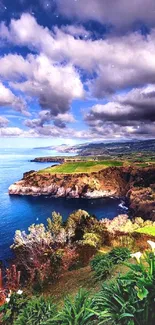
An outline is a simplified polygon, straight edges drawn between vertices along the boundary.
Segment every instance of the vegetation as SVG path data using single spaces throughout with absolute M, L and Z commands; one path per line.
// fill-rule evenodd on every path
M 0 271 L 0 324 L 7 325 L 23 325 L 27 324 L 50 325 L 97 325 L 101 324 L 110 325 L 153 325 L 155 321 L 155 243 L 150 240 L 153 232 L 141 232 L 147 229 L 154 230 L 154 222 L 148 221 L 138 218 L 131 220 L 125 215 L 121 215 L 111 220 L 106 219 L 98 220 L 87 212 L 79 209 L 68 216 L 67 222 L 63 223 L 63 218 L 59 213 L 53 212 L 51 217 L 47 221 L 47 225 L 30 225 L 28 233 L 19 231 L 16 232 L 12 247 L 16 256 L 15 264 L 5 272 Z M 137 248 L 143 252 L 134 253 Z M 148 245 L 152 247 L 148 251 Z M 136 258 L 137 264 L 132 258 Z
M 121 276 L 114 282 L 108 284 L 104 284 L 100 293 L 96 297 L 94 304 L 94 310 L 99 319 L 99 324 L 124 325 L 153 325 L 155 322 L 155 258 L 154 254 L 145 253 L 142 261 L 142 258 L 137 259 L 137 265 L 128 264 L 130 271 L 125 276 Z
M 19 291 L 12 293 L 11 290 L 7 297 L 5 302 L 0 308 L 0 314 L 1 316 L 0 321 L 5 325 L 10 325 L 14 323 L 14 322 L 17 318 L 20 312 L 24 309 L 28 302 L 28 297 L 21 291 Z
M 153 225 L 149 226 L 146 226 L 137 230 L 137 232 L 150 235 L 153 236 L 155 236 L 155 226 L 151 226 Z
M 116 325 L 154 325 L 155 321 L 155 257 L 154 253 L 155 247 L 155 242 L 148 241 L 151 246 L 153 252 L 147 251 L 143 254 L 139 252 L 131 255 L 136 258 L 137 263 L 126 263 L 129 270 L 125 275 L 121 275 L 112 281 L 103 283 L 102 288 L 94 297 L 90 296 L 88 291 L 80 289 L 73 300 L 72 296 L 64 298 L 64 306 L 60 309 L 52 302 L 51 298 L 33 297 L 29 300 L 22 295 L 21 294 L 17 300 L 17 294 L 12 294 L 9 302 L 5 303 L 0 309 L 2 324 L 7 325 L 9 324 L 18 325 L 32 324 L 45 325 L 88 325 L 92 324 L 97 325 L 101 324 Z M 113 256 L 120 255 L 125 257 L 124 252 L 121 248 L 118 255 L 116 251 L 111 254 Z M 99 256 L 94 259 L 94 264 L 99 260 Z
M 87 161 L 71 162 L 67 162 L 61 165 L 56 166 L 44 169 L 44 170 L 39 171 L 39 173 L 44 173 L 57 174 L 61 174 L 80 173 L 87 173 L 96 172 L 103 169 L 103 168 L 112 167 L 118 167 L 123 166 L 123 162 L 119 161 L 112 160 L 108 161 L 104 160 L 106 161 Z
M 124 247 L 119 247 L 111 250 L 109 253 L 105 254 L 99 254 L 94 257 L 91 262 L 91 266 L 94 272 L 95 272 L 95 276 L 97 280 L 102 280 L 107 278 L 111 274 L 113 270 L 115 265 L 124 261 L 127 259 L 129 259 L 131 253 L 128 248 Z
M 55 306 L 50 298 L 46 299 L 42 297 L 39 298 L 33 297 L 26 305 L 20 312 L 17 318 L 14 322 L 14 325 L 23 325 L 27 324 L 32 325 L 42 325 L 47 324 L 50 318 L 50 324 L 53 325 L 55 324 L 54 320 L 53 320 L 57 314 L 57 310 L 56 305 Z
M 99 255 L 95 256 L 91 263 L 92 270 L 94 271 L 95 278 L 98 280 L 103 280 L 105 279 L 112 273 L 114 264 L 113 265 L 112 259 L 110 259 L 108 254 L 104 254 L 106 255 Z
M 83 325 L 92 324 L 92 321 L 94 317 L 94 313 L 89 311 L 92 305 L 92 301 L 90 297 L 88 292 L 82 289 L 81 288 L 75 297 L 74 300 L 70 297 L 66 297 L 64 301 L 64 305 L 63 310 L 59 312 L 57 317 L 54 319 L 59 323 L 57 324 L 68 325 Z M 51 324 L 51 320 L 49 320 L 49 324 Z

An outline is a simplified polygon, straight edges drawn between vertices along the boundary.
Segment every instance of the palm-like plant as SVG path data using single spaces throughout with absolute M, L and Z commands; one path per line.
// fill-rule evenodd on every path
M 89 311 L 90 308 L 91 310 L 92 305 L 92 301 L 88 296 L 89 293 L 83 289 L 80 289 L 73 301 L 71 297 L 68 297 L 65 299 L 64 306 L 63 310 L 61 311 L 55 319 L 57 322 L 57 324 L 66 325 L 87 325 L 92 324 L 90 325 L 96 324 L 95 321 L 95 317 L 93 312 Z
M 109 284 L 104 284 L 100 293 L 96 296 L 94 304 L 94 313 L 99 317 L 98 325 L 104 324 L 113 325 L 139 325 L 141 324 L 133 322 L 134 316 L 137 306 L 137 296 L 135 291 L 128 287 L 124 280 L 118 279 L 117 281 Z
M 24 309 L 22 310 L 17 319 L 13 324 L 14 325 L 26 325 L 24 324 L 33 325 L 43 325 L 48 323 L 46 323 L 50 318 L 50 324 L 53 325 L 56 323 L 54 322 L 53 321 L 53 317 L 54 318 L 57 312 L 56 307 L 51 300 L 52 299 L 46 299 L 43 297 L 39 297 L 41 298 L 32 298 L 28 303 Z
M 125 276 L 119 277 L 116 281 L 109 284 L 104 284 L 100 293 L 96 297 L 94 304 L 94 312 L 99 318 L 98 325 L 104 324 L 117 325 L 155 325 L 155 257 L 153 253 L 145 253 L 142 260 L 140 258 L 138 264 L 127 264 L 130 270 Z

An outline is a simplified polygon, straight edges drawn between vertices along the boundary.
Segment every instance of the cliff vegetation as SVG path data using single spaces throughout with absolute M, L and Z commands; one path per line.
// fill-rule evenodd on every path
M 86 211 L 78 210 L 69 215 L 67 221 L 63 223 L 63 218 L 59 213 L 53 212 L 51 218 L 47 218 L 47 224 L 31 225 L 27 232 L 17 230 L 12 247 L 16 257 L 13 265 L 8 269 L 0 272 L 0 322 L 4 325 L 33 325 L 37 324 L 44 325 L 88 325 L 92 324 L 125 325 L 153 325 L 155 321 L 155 254 L 155 244 L 153 235 L 145 235 L 140 231 L 149 227 L 155 228 L 155 223 L 151 221 L 145 221 L 141 218 L 129 219 L 127 215 L 121 215 L 111 220 L 107 219 L 97 220 L 95 216 L 89 215 Z

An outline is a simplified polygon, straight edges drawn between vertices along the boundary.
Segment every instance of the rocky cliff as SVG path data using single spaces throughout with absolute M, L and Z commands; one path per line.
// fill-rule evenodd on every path
M 26 195 L 48 195 L 56 197 L 66 197 L 75 198 L 86 197 L 84 198 L 111 196 L 120 196 L 125 195 L 128 182 L 127 181 L 127 173 L 118 168 L 108 168 L 96 173 L 86 174 L 88 173 L 74 174 L 54 174 L 47 173 L 41 174 L 37 172 L 33 171 L 24 174 L 22 180 L 10 186 L 9 190 L 9 194 Z
M 35 196 L 44 195 L 54 197 L 83 198 L 96 198 L 114 196 L 112 197 L 125 196 L 129 199 L 130 210 L 134 216 L 141 216 L 144 218 L 150 218 L 155 221 L 155 167 L 145 168 L 119 167 L 110 167 L 95 173 L 69 174 L 53 174 L 45 173 L 43 174 L 33 171 L 24 174 L 23 179 L 10 186 L 9 191 L 9 195 L 31 195 Z

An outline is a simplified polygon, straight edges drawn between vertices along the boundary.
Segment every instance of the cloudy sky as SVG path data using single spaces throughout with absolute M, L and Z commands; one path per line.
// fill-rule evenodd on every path
M 54 143 L 74 143 L 98 140 L 116 140 L 138 138 L 155 138 L 155 0 L 149 0 L 23 0 L 0 0 L 0 143 L 5 143 L 8 138 L 21 140 L 25 138 L 29 142 L 36 141 L 47 144 Z

